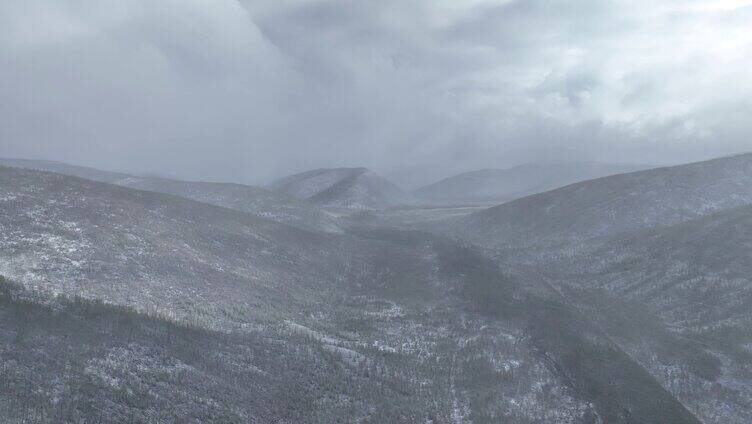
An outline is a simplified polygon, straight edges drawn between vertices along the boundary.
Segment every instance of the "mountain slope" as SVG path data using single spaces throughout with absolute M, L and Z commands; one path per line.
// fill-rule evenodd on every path
M 748 367 L 752 357 L 752 294 L 749 278 L 752 229 L 752 155 L 746 154 L 686 165 L 613 176 L 580 183 L 508 203 L 462 218 L 451 220 L 453 234 L 494 249 L 503 266 L 521 266 L 532 274 L 530 281 L 543 280 L 560 290 L 569 302 L 597 325 L 624 351 L 637 361 L 670 392 L 706 423 L 748 423 L 752 417 L 752 370 Z
M 620 165 L 591 162 L 570 162 L 566 163 L 536 164 L 532 163 L 506 169 L 490 169 L 468 172 L 450 177 L 418 189 L 414 193 L 416 197 L 433 205 L 484 205 L 500 203 L 553 189 L 581 181 L 612 175 L 636 171 L 645 168 L 632 165 Z
M 138 189 L 171 194 L 256 215 L 303 229 L 330 232 L 337 232 L 341 231 L 334 217 L 314 206 L 289 196 L 259 187 L 230 183 L 195 182 L 153 177 L 142 177 L 65 164 L 60 162 L 13 159 L 0 159 L 0 164 L 8 166 L 54 172 Z
M 752 338 L 752 246 L 752 206 L 743 206 L 670 226 L 616 236 L 584 243 L 578 249 L 548 262 L 549 272 L 572 291 L 572 296 L 588 306 L 589 316 L 595 318 L 600 316 L 623 347 L 642 363 L 670 390 L 706 422 L 743 423 L 752 421 Z
M 447 223 L 448 231 L 457 236 L 486 246 L 499 247 L 512 247 L 529 246 L 538 243 L 567 242 L 673 224 L 719 211 L 752 203 L 752 153 L 702 162 L 617 175 L 582 182 L 547 192 L 534 195 L 481 211 Z
M 166 307 L 178 316 L 187 316 L 198 300 L 230 307 L 234 305 L 262 314 L 269 312 L 250 306 L 263 301 L 263 294 L 271 294 L 305 283 L 300 290 L 313 289 L 325 277 L 320 274 L 327 259 L 326 236 L 307 232 L 236 211 L 165 194 L 130 189 L 59 174 L 0 167 L 0 243 L 4 256 L 0 266 L 0 273 L 46 292 L 76 293 L 117 303 L 132 304 L 144 309 Z
M 329 232 L 340 232 L 341 230 L 335 218 L 328 213 L 308 203 L 283 194 L 259 187 L 230 183 L 190 182 L 159 178 L 152 178 L 132 177 L 117 182 L 118 185 L 139 189 L 171 194 L 194 200 L 245 212 L 302 229 Z
M 25 291 L 0 299 L 9 313 L 0 323 L 3 380 L 16 381 L 15 390 L 0 392 L 0 408 L 9 407 L 11 412 L 53 411 L 57 394 L 80 387 L 87 402 L 62 405 L 64 416 L 126 423 L 133 416 L 164 423 L 188 415 L 215 422 L 247 422 L 246 417 L 294 422 L 330 422 L 360 416 L 371 422 L 410 422 L 495 421 L 592 423 L 599 418 L 609 423 L 698 423 L 691 413 L 577 311 L 558 301 L 555 292 L 530 293 L 527 285 L 504 273 L 477 251 L 450 241 L 419 233 L 375 230 L 364 234 L 338 235 L 311 233 L 235 211 L 164 194 L 131 189 L 58 174 L 0 167 L 0 272 L 25 286 Z M 230 334 L 192 335 L 159 322 L 145 320 L 139 312 Z M 99 300 L 130 308 L 127 313 L 98 306 Z M 74 295 L 92 299 L 94 306 L 74 300 Z M 20 347 L 3 348 L 16 339 Z
M 346 422 L 354 415 L 367 417 L 375 422 L 407 422 L 430 417 L 433 410 L 429 403 L 438 399 L 405 391 L 410 386 L 396 377 L 402 370 L 382 359 L 384 355 L 368 354 L 372 359 L 369 364 L 347 365 L 330 346 L 305 334 L 267 327 L 263 331 L 236 333 L 213 332 L 193 325 L 180 325 L 159 317 L 143 315 L 130 309 L 81 299 L 38 299 L 31 293 L 0 281 L 0 382 L 0 415 L 4 423 L 28 422 L 56 424 L 66 422 L 148 423 L 251 423 L 290 422 L 301 423 Z
M 334 169 L 318 169 L 282 178 L 270 184 L 270 188 L 300 199 L 305 199 L 317 204 L 332 207 L 360 209 L 383 209 L 397 206 L 413 204 L 415 200 L 412 196 L 395 185 L 366 168 L 336 168 Z
M 0 165 L 10 167 L 30 169 L 52 172 L 79 177 L 91 180 L 115 184 L 119 181 L 133 176 L 125 173 L 105 171 L 89 167 L 73 165 L 61 162 L 44 160 L 20 159 L 0 158 Z
M 579 254 L 594 258 L 588 273 L 593 276 L 586 281 L 624 296 L 637 298 L 654 306 L 672 325 L 717 327 L 742 325 L 752 330 L 752 287 L 749 283 L 752 268 L 752 206 L 743 206 L 671 226 L 613 237 L 584 249 Z

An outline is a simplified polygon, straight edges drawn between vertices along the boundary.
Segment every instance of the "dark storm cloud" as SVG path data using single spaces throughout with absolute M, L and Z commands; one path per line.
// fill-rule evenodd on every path
M 749 150 L 752 47 L 752 8 L 747 1 L 513 1 L 473 0 L 357 1 L 115 0 L 90 1 L 12 0 L 0 4 L 0 155 L 57 159 L 95 166 L 207 179 L 259 182 L 280 174 L 314 167 L 368 165 L 412 185 L 471 168 L 507 166 L 530 160 L 583 159 L 626 162 L 673 162 Z

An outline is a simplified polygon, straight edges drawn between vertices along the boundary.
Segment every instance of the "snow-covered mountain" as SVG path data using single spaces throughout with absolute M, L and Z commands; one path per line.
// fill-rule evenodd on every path
M 752 206 L 741 206 L 671 226 L 620 235 L 586 244 L 564 260 L 573 266 L 570 272 L 577 274 L 575 267 L 580 267 L 581 276 L 589 275 L 577 283 L 584 286 L 605 288 L 621 297 L 629 297 L 651 305 L 671 324 L 689 329 L 693 327 L 701 331 L 722 327 L 742 326 L 752 329 L 752 260 Z
M 490 169 L 467 172 L 447 178 L 414 191 L 415 196 L 431 205 L 446 206 L 491 205 L 505 202 L 586 180 L 645 169 L 645 166 L 611 164 L 592 162 L 567 162 L 565 163 L 531 163 L 507 169 Z
M 674 224 L 716 212 L 752 203 L 752 153 L 678 166 L 660 168 L 594 179 L 523 198 L 444 223 L 443 227 L 455 235 L 485 246 L 504 247 L 516 247 L 533 245 L 540 242 L 566 242 L 627 232 Z
M 260 303 L 263 293 L 272 293 L 302 284 L 310 289 L 330 277 L 317 272 L 326 269 L 328 236 L 323 233 L 312 233 L 248 214 L 167 194 L 137 190 L 60 174 L 13 168 L 0 167 L 0 248 L 3 252 L 0 273 L 44 293 L 75 294 L 121 304 L 132 305 L 145 310 L 159 309 L 181 316 L 188 316 L 193 308 L 203 304 L 226 308 L 259 306 L 254 312 L 265 313 Z
M 256 186 L 231 183 L 197 182 L 154 177 L 144 177 L 115 172 L 104 171 L 92 168 L 71 165 L 59 162 L 15 159 L 0 159 L 1 165 L 54 172 L 127 187 L 175 195 L 252 214 L 307 230 L 330 232 L 337 232 L 341 231 L 335 217 L 309 203 L 284 194 Z
M 280 192 L 324 206 L 340 208 L 361 209 L 382 209 L 399 206 L 415 204 L 416 200 L 411 195 L 377 174 L 365 168 L 335 168 L 313 170 L 285 177 L 271 183 L 269 187 Z
M 669 390 L 705 422 L 745 423 L 752 422 L 752 379 L 748 369 L 752 356 L 752 217 L 752 206 L 742 206 L 665 227 L 613 236 L 581 243 L 576 249 L 555 257 L 544 255 L 548 274 L 568 290 L 586 314 L 601 323 L 626 351 L 639 361 Z
M 50 418 L 41 421 L 169 421 L 176 417 L 207 422 L 287 421 L 292 422 L 345 422 L 354 415 L 371 417 L 376 422 L 494 422 L 500 418 L 510 422 L 700 423 L 682 404 L 594 324 L 533 276 L 505 272 L 473 248 L 426 233 L 379 229 L 352 229 L 349 234 L 312 233 L 226 208 L 161 193 L 138 190 L 55 173 L 0 167 L 0 274 L 21 288 L 9 288 L 0 280 L 0 377 L 14 383 L 0 392 L 0 413 L 14 419 L 34 413 Z M 86 403 L 67 400 L 78 393 L 86 395 Z
M 559 292 L 570 306 L 591 320 L 704 423 L 746 423 L 751 421 L 752 383 L 748 369 L 752 354 L 752 291 L 749 277 L 752 249 L 752 153 L 702 162 L 606 177 L 575 184 L 432 225 L 436 231 L 448 231 L 454 235 L 487 247 L 502 268 L 520 268 L 531 286 L 542 281 Z

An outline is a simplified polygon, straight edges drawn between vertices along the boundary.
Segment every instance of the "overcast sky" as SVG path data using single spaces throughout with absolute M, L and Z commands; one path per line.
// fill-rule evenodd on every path
M 0 2 L 0 156 L 53 159 L 104 168 L 204 179 L 260 183 L 279 175 L 317 167 L 368 166 L 410 187 L 468 169 L 505 167 L 528 161 L 579 160 L 643 163 L 673 163 L 752 150 L 752 0 L 571 0 L 567 1 L 461 0 L 4 0 Z

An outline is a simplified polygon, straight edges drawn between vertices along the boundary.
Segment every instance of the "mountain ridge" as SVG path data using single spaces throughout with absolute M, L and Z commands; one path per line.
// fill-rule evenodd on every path
M 159 177 L 145 177 L 116 172 L 104 171 L 94 168 L 71 165 L 62 162 L 21 159 L 0 159 L 0 165 L 54 172 L 121 186 L 175 195 L 248 213 L 303 229 L 328 232 L 341 232 L 341 228 L 332 215 L 301 200 L 257 186 L 234 183 L 188 181 Z
M 270 183 L 267 187 L 297 198 L 307 200 L 323 206 L 351 209 L 383 209 L 414 204 L 415 200 L 411 195 L 392 183 L 369 169 L 362 167 L 354 168 L 324 168 L 311 170 L 281 178 Z
M 432 204 L 445 205 L 484 205 L 505 202 L 537 193 L 550 190 L 577 182 L 610 175 L 637 171 L 647 168 L 646 166 L 579 161 L 579 162 L 543 163 L 528 163 L 505 169 L 483 169 L 461 173 L 422 187 L 412 192 L 419 198 Z
M 530 246 L 539 243 L 553 243 L 568 242 L 673 224 L 718 211 L 752 203 L 752 154 L 741 154 L 678 166 L 666 167 L 609 176 L 581 182 L 519 199 L 446 222 L 447 232 L 488 247 Z

